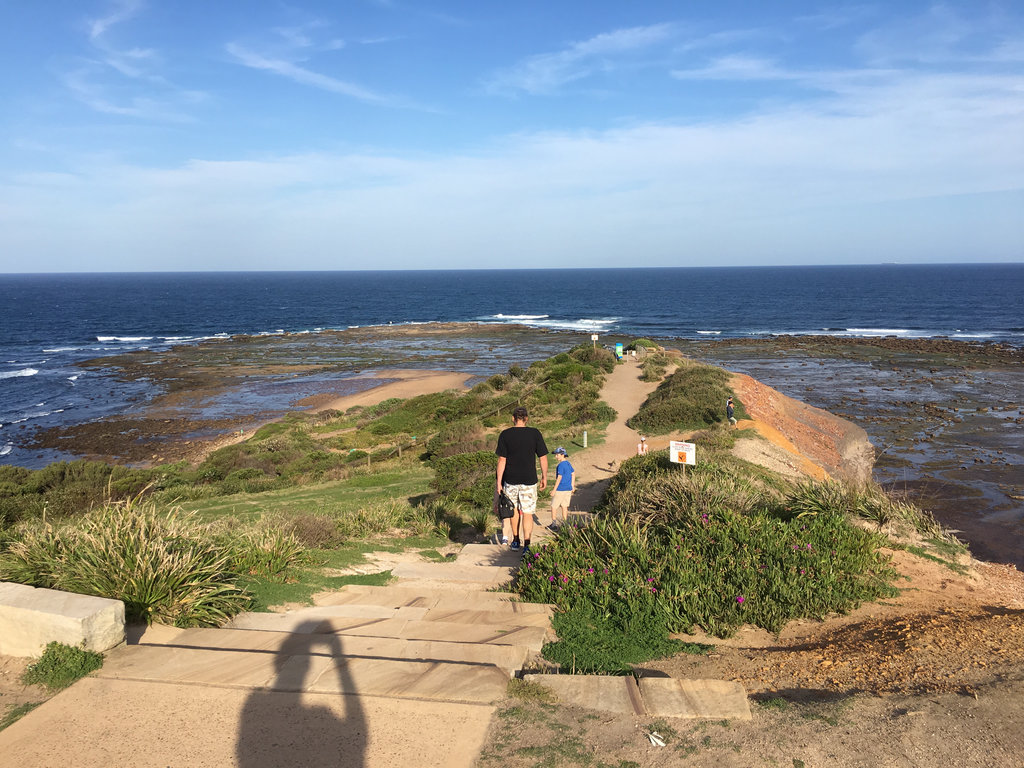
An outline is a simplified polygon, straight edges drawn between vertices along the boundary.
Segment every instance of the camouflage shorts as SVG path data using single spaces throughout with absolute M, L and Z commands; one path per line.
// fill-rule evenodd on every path
M 529 485 L 504 484 L 503 491 L 521 513 L 531 515 L 535 513 L 536 509 L 538 491 L 537 490 L 537 484 Z

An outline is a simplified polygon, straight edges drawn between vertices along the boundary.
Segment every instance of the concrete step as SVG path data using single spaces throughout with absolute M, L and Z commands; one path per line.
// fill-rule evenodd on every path
M 363 604 L 396 608 L 405 607 L 456 609 L 471 607 L 486 610 L 501 610 L 505 607 L 517 614 L 538 613 L 549 615 L 554 612 L 553 606 L 542 604 L 518 602 L 518 596 L 510 593 L 498 592 L 455 592 L 449 589 L 434 589 L 412 585 L 391 586 L 349 585 L 338 591 L 319 595 L 315 601 L 318 606 Z
M 549 631 L 544 626 L 518 626 L 509 622 L 498 625 L 472 624 L 434 620 L 376 619 L 330 616 L 311 612 L 325 610 L 320 607 L 286 614 L 250 613 L 239 614 L 226 626 L 231 629 L 262 630 L 300 634 L 334 634 L 348 636 L 390 637 L 414 640 L 434 640 L 462 643 L 484 643 L 502 645 L 519 645 L 539 653 Z
M 414 661 L 376 658 L 345 657 L 345 639 L 334 635 L 318 635 L 307 647 L 327 650 L 326 656 L 303 653 L 290 654 L 261 651 L 214 650 L 161 646 L 126 646 L 112 652 L 96 676 L 102 679 L 143 681 L 281 691 L 393 697 L 461 703 L 487 704 L 504 696 L 509 676 L 495 665 L 430 661 Z
M 455 559 L 455 564 L 462 566 L 486 566 L 512 568 L 518 568 L 522 560 L 521 551 L 514 551 L 505 546 L 490 544 L 468 544 L 458 553 Z
M 428 581 L 440 584 L 456 583 L 463 587 L 469 584 L 478 584 L 485 588 L 504 584 L 510 581 L 515 570 L 514 566 L 466 565 L 457 562 L 449 563 L 438 563 L 422 562 L 420 563 L 403 563 L 395 566 L 392 570 L 394 577 L 400 581 Z
M 463 599 L 462 601 L 446 603 L 446 607 L 394 607 L 362 603 L 346 603 L 331 605 L 323 605 L 295 611 L 284 615 L 299 615 L 310 618 L 388 619 L 498 625 L 547 627 L 550 623 L 550 611 L 526 610 L 518 609 L 518 604 L 486 602 L 476 606 L 473 599 Z
M 346 636 L 340 641 L 342 654 L 347 658 L 360 657 L 399 660 L 436 661 L 491 665 L 496 666 L 509 676 L 522 669 L 532 652 L 524 646 L 467 643 L 356 636 Z M 326 641 L 309 634 L 297 635 L 273 631 L 202 628 L 167 631 L 155 631 L 151 628 L 135 639 L 135 644 L 149 646 L 168 646 L 200 650 L 260 651 L 291 655 L 298 654 L 330 656 L 338 649 Z

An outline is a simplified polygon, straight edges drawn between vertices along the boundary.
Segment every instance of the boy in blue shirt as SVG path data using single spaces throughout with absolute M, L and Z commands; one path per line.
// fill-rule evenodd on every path
M 562 521 L 566 522 L 570 503 L 571 495 L 576 489 L 574 469 L 568 460 L 566 449 L 562 447 L 558 447 L 555 452 L 558 462 L 555 472 L 556 478 L 551 497 L 551 508 L 552 526 L 558 519 L 558 511 L 561 510 Z

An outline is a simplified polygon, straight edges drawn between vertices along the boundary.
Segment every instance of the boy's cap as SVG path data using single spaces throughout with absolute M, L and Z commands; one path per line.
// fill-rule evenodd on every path
M 567 457 L 567 452 L 565 448 L 560 446 L 554 451 L 555 454 L 566 455 Z

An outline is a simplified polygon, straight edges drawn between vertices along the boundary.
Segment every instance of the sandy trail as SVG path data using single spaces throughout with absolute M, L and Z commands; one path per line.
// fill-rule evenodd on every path
M 591 511 L 623 460 L 635 455 L 640 434 L 626 425 L 626 420 L 635 415 L 645 400 L 660 382 L 645 382 L 640 380 L 641 367 L 635 358 L 626 357 L 623 363 L 617 366 L 607 379 L 601 393 L 601 399 L 617 411 L 617 419 L 609 425 L 604 443 L 575 453 L 571 458 L 577 477 L 577 491 L 571 500 L 572 511 Z M 659 438 L 647 438 L 650 450 L 665 448 L 672 437 L 663 436 Z

